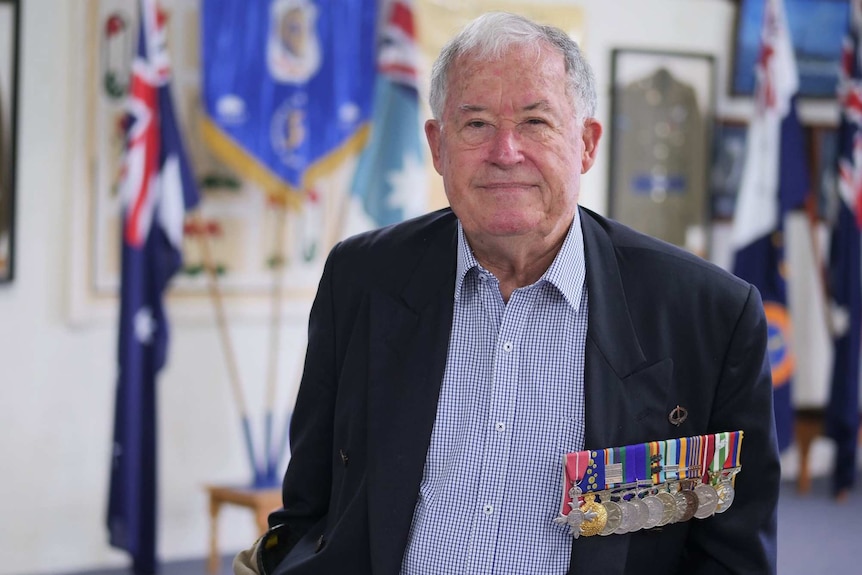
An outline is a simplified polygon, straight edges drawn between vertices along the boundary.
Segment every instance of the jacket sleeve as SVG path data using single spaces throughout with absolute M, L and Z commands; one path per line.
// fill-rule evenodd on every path
M 334 322 L 333 263 L 338 245 L 328 257 L 310 314 L 308 329 L 308 342 L 303 374 L 290 426 L 291 457 L 282 485 L 283 508 L 269 515 L 270 535 L 276 535 L 269 546 L 260 546 L 261 557 L 258 564 L 277 565 L 303 537 L 314 536 L 315 526 L 325 519 L 329 508 L 332 476 L 333 424 L 337 383 Z
M 752 285 L 732 334 L 716 394 L 710 419 L 710 428 L 717 431 L 744 430 L 740 459 L 742 469 L 735 479 L 735 496 L 731 508 L 726 512 L 692 524 L 680 572 L 689 574 L 734 573 L 753 573 L 764 574 L 776 572 L 776 533 L 780 470 L 772 400 L 772 384 L 767 354 L 767 328 L 760 295 Z

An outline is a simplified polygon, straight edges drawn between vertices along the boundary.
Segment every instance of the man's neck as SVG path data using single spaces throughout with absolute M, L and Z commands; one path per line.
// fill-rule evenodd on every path
M 504 238 L 495 238 L 493 242 L 470 242 L 474 256 L 480 264 L 497 278 L 503 299 L 507 302 L 515 289 L 533 284 L 540 279 L 553 262 L 565 239 L 565 233 L 552 241 L 530 242 L 518 237 Z

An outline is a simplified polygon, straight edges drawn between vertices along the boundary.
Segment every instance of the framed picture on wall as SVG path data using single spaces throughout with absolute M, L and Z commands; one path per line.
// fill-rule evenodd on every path
M 803 97 L 822 98 L 835 98 L 842 44 L 842 40 L 848 29 L 849 0 L 784 0 L 786 15 L 796 58 L 800 83 L 799 95 Z M 754 91 L 756 64 L 759 54 L 765 1 L 761 0 L 738 0 L 737 7 L 730 86 L 733 95 L 752 95 Z
M 708 169 L 710 157 L 710 135 L 714 104 L 714 59 L 706 54 L 624 49 L 615 49 L 612 54 L 612 81 L 611 152 L 609 182 L 609 213 L 611 217 L 638 230 L 703 255 L 708 253 Z
M 0 283 L 10 282 L 14 274 L 14 227 L 15 205 L 15 151 L 16 133 L 17 59 L 19 11 L 18 0 L 0 0 Z
M 725 221 L 732 220 L 734 214 L 736 199 L 740 187 L 745 158 L 747 127 L 746 122 L 741 120 L 719 120 L 714 123 L 713 135 L 712 160 L 709 172 L 710 176 L 709 187 L 711 217 L 715 221 Z
M 809 139 L 811 150 L 812 191 L 816 200 L 815 205 L 816 215 L 820 220 L 833 221 L 837 216 L 840 201 L 838 187 L 838 131 L 835 126 L 827 125 L 816 125 L 809 128 Z
M 710 169 L 710 196 L 712 219 L 716 221 L 728 221 L 733 219 L 736 201 L 739 191 L 745 159 L 745 151 L 748 126 L 744 120 L 722 119 L 714 122 L 712 163 Z M 804 138 L 810 176 L 810 205 L 811 215 L 821 220 L 830 220 L 836 214 L 838 197 L 837 150 L 837 128 L 831 125 L 817 124 L 804 126 Z

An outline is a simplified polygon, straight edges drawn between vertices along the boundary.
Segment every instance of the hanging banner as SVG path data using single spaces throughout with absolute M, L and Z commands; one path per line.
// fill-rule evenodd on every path
M 202 93 L 207 120 L 203 124 L 204 138 L 216 154 L 244 177 L 259 184 L 272 198 L 296 203 L 316 178 L 332 170 L 336 164 L 361 148 L 366 140 L 373 101 L 376 66 L 377 0 L 276 0 L 250 3 L 243 0 L 217 0 L 202 3 Z

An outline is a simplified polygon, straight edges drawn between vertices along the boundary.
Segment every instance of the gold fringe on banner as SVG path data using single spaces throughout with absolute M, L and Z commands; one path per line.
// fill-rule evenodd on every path
M 304 193 L 310 183 L 333 171 L 352 155 L 358 154 L 367 143 L 370 133 L 370 123 L 363 124 L 353 135 L 327 155 L 312 164 L 306 169 L 302 179 L 302 189 L 298 190 L 285 182 L 271 170 L 250 154 L 232 138 L 221 130 L 210 118 L 203 118 L 201 127 L 203 139 L 214 153 L 246 179 L 262 187 L 271 200 L 295 209 L 300 208 Z

